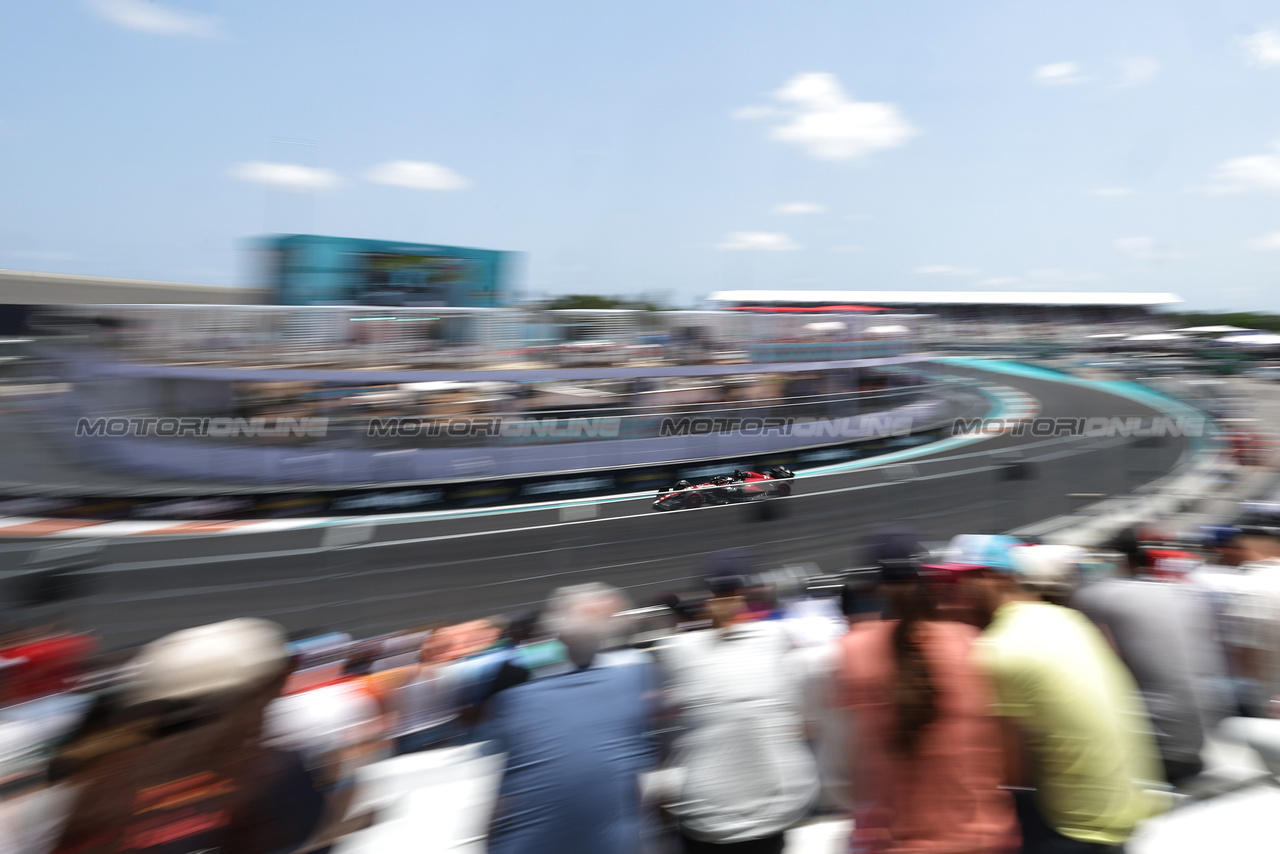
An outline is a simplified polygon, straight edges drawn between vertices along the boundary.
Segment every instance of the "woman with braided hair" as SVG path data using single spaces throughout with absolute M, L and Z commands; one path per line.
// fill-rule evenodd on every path
M 988 710 L 992 694 L 984 676 L 970 664 L 970 649 L 979 632 L 971 626 L 937 619 L 928 587 L 921 581 L 917 557 L 923 549 L 908 531 L 892 529 L 880 532 L 871 543 L 872 563 L 878 568 L 886 618 L 858 624 L 844 639 L 838 676 L 841 699 L 850 716 L 852 752 L 850 770 L 855 825 L 853 850 L 860 852 L 946 852 L 950 854 L 997 854 L 1016 851 L 1020 843 L 1013 801 L 1003 785 L 1004 765 L 1001 731 Z

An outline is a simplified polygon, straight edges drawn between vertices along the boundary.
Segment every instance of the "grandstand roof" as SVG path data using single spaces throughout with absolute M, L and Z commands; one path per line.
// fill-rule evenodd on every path
M 1172 293 L 959 291 L 811 291 L 787 290 L 737 290 L 713 292 L 708 299 L 712 303 L 815 305 L 842 304 L 863 304 L 905 306 L 940 305 L 1072 306 L 1105 306 L 1152 307 L 1181 303 L 1183 299 Z

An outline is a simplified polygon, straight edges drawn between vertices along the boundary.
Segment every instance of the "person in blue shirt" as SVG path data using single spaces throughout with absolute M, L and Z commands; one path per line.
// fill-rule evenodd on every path
M 644 662 L 605 666 L 596 656 L 616 631 L 615 615 L 627 607 L 620 592 L 604 585 L 590 584 L 559 589 L 550 602 L 548 622 L 567 650 L 571 670 L 514 686 L 495 695 L 482 734 L 508 757 L 491 823 L 488 847 L 490 854 L 633 854 L 641 848 L 642 831 L 639 774 L 654 765 L 656 754 L 649 733 L 650 710 L 658 686 L 650 664 Z

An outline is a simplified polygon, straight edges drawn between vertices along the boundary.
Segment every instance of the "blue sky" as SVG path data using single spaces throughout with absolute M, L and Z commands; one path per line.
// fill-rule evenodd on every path
M 519 286 L 532 293 L 661 293 L 680 305 L 724 288 L 1173 291 L 1195 308 L 1280 308 L 1280 6 L 1255 2 L 825 2 L 474 0 L 467 2 L 292 0 L 30 0 L 0 7 L 0 267 L 227 284 L 253 282 L 243 238 L 269 231 L 300 231 L 519 251 Z

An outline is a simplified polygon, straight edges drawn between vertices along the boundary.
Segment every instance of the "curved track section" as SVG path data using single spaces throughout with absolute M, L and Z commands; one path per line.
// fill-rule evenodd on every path
M 364 636 L 428 622 L 533 608 L 558 585 L 599 579 L 627 589 L 637 601 L 696 583 L 707 554 L 728 547 L 750 547 L 761 568 L 808 562 L 830 573 L 850 566 L 857 543 L 875 526 L 891 521 L 912 525 L 926 540 L 944 540 L 957 533 L 1006 531 L 1077 509 L 1092 496 L 1122 493 L 1168 472 L 1191 450 L 1193 439 L 1038 437 L 1004 434 L 986 437 L 957 437 L 906 452 L 802 474 L 793 497 L 760 503 L 655 514 L 649 495 L 541 506 L 387 519 L 330 520 L 296 528 L 230 535 L 121 537 L 102 541 L 95 567 L 79 571 L 86 593 L 67 607 L 72 620 L 103 635 L 110 646 L 143 641 L 176 628 L 237 615 L 265 616 L 296 630 L 340 629 Z M 1011 386 L 1024 408 L 1036 400 L 1041 417 L 1161 416 L 1170 402 L 1032 370 L 1009 369 L 995 376 L 980 367 L 959 361 L 947 363 L 954 372 Z M 0 545 L 5 565 L 18 567 L 33 549 L 59 547 L 47 540 Z

